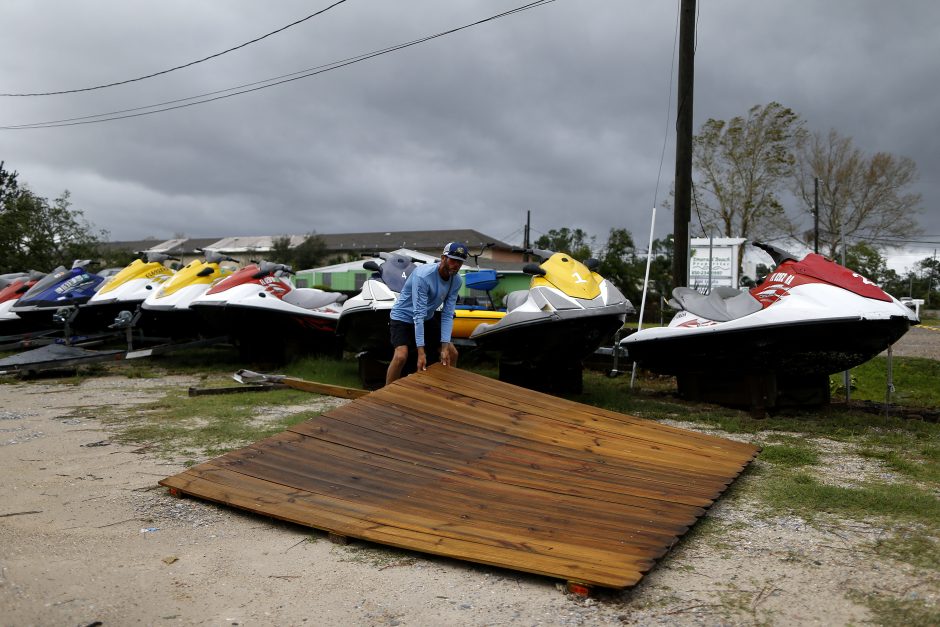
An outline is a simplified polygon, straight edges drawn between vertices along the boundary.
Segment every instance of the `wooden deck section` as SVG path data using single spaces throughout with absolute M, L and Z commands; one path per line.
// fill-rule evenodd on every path
M 165 479 L 159 483 L 189 495 L 222 503 L 340 535 L 602 587 L 621 588 L 634 585 L 716 499 L 754 457 L 757 447 L 671 427 L 527 390 L 458 369 L 434 366 L 278 434 Z

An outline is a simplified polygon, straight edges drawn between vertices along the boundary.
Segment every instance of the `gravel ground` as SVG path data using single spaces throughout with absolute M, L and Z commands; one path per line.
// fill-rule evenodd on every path
M 183 462 L 156 458 L 143 447 L 118 445 L 94 414 L 104 404 L 132 414 L 136 406 L 197 383 L 194 378 L 130 379 L 114 376 L 90 378 L 76 383 L 40 381 L 0 385 L 0 597 L 0 625 L 347 625 L 403 626 L 408 625 L 859 625 L 875 620 L 865 599 L 917 604 L 935 613 L 940 603 L 940 579 L 936 574 L 874 551 L 873 546 L 902 532 L 889 521 L 857 521 L 822 515 L 811 521 L 792 515 L 769 515 L 753 491 L 768 463 L 758 458 L 733 494 L 722 498 L 705 514 L 710 532 L 685 538 L 631 590 L 602 593 L 587 599 L 565 594 L 561 584 L 549 579 L 357 542 L 344 546 L 330 544 L 322 533 L 197 500 L 173 498 L 155 482 L 184 469 Z M 899 479 L 877 460 L 861 457 L 842 442 L 813 438 L 823 463 L 811 471 L 822 482 L 849 487 L 870 479 L 892 484 Z M 916 327 L 896 345 L 894 354 L 940 358 L 940 332 Z M 757 443 L 773 441 L 773 432 L 731 436 L 699 425 L 675 421 L 676 426 Z M 270 410 L 258 409 L 257 421 L 270 419 Z
M 919 357 L 940 360 L 940 328 L 923 326 L 919 325 L 912 328 L 893 345 L 892 350 L 894 356 L 903 357 Z

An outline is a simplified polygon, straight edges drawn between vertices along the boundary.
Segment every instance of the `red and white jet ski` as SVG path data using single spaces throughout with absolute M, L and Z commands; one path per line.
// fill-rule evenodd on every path
M 864 363 L 894 343 L 919 321 L 914 312 L 866 278 L 817 254 L 808 254 L 802 260 L 769 244 L 753 243 L 772 256 L 777 266 L 760 285 L 748 291 L 719 287 L 704 295 L 690 288 L 675 288 L 670 304 L 681 309 L 667 327 L 644 329 L 623 339 L 620 344 L 630 359 L 645 368 L 663 374 L 678 375 L 707 372 L 716 375 L 742 375 L 772 373 L 787 376 L 829 375 Z
M 335 352 L 339 345 L 336 329 L 345 295 L 312 288 L 296 288 L 286 277 L 294 272 L 286 265 L 263 261 L 257 264 L 251 264 L 216 283 L 188 305 L 207 323 L 203 334 L 227 335 L 250 357 L 283 359 L 289 356 L 313 352 Z

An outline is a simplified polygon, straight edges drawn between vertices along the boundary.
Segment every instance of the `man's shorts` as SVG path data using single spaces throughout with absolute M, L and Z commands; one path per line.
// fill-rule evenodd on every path
M 392 319 L 389 323 L 391 343 L 393 347 L 402 346 L 408 346 L 409 354 L 409 363 L 417 360 L 417 348 L 415 340 L 415 331 L 413 323 L 407 323 Z M 424 322 L 425 351 L 428 365 L 439 361 L 441 324 L 441 315 L 438 311 L 431 319 Z

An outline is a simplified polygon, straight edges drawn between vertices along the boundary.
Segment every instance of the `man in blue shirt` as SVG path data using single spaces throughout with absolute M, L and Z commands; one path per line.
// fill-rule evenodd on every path
M 387 371 L 386 384 L 390 384 L 399 378 L 410 353 L 417 353 L 417 371 L 424 370 L 429 363 L 434 363 L 438 357 L 444 366 L 456 365 L 458 353 L 451 340 L 456 301 L 462 280 L 458 273 L 468 254 L 467 245 L 454 241 L 445 246 L 439 263 L 419 266 L 410 274 L 390 313 L 390 334 L 394 352 Z M 443 305 L 442 312 L 436 310 Z

